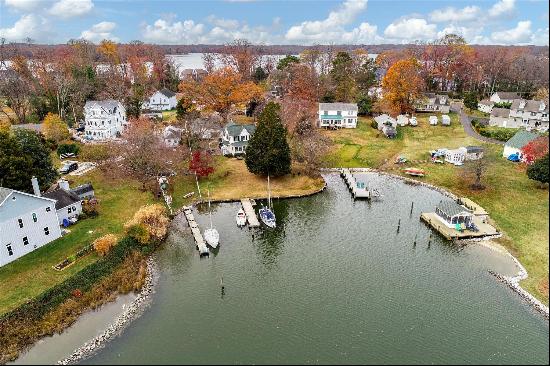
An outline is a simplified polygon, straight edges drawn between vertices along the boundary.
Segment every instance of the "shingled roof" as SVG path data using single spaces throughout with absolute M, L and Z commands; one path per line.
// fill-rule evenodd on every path
M 514 136 L 507 141 L 505 145 L 514 148 L 521 149 L 531 141 L 535 139 L 540 136 L 539 134 L 521 129 L 514 135 Z
M 437 206 L 438 209 L 444 213 L 451 217 L 465 212 L 467 213 L 471 213 L 472 212 L 468 209 L 464 207 L 453 201 L 441 201 Z
M 237 124 L 232 121 L 230 123 L 225 126 L 225 128 L 230 136 L 239 136 L 244 128 L 245 129 L 246 129 L 250 135 L 254 134 L 255 130 L 256 130 L 256 126 L 252 124 L 244 124 L 246 125 Z
M 171 91 L 171 90 L 164 88 L 158 91 L 164 95 L 168 98 L 174 97 L 176 94 L 176 93 Z
M 80 197 L 74 193 L 69 191 L 66 191 L 62 189 L 58 189 L 51 192 L 44 194 L 43 197 L 49 198 L 55 200 L 56 202 L 55 206 L 56 210 L 59 210 L 76 203 L 81 201 Z

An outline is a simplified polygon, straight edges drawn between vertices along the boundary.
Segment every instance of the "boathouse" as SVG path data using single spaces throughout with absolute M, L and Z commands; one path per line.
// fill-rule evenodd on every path
M 451 227 L 455 227 L 456 224 L 464 224 L 467 226 L 469 226 L 473 219 L 473 215 L 471 211 L 464 207 L 453 201 L 441 201 L 436 207 L 436 213 L 439 218 L 444 222 L 446 226 Z

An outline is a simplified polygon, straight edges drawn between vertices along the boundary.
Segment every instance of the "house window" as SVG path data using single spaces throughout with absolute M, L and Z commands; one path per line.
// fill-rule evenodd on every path
M 67 210 L 68 214 L 70 214 L 72 210 L 70 206 Z
M 18 218 L 19 227 L 22 228 L 23 228 L 24 224 L 23 226 L 23 222 L 21 218 L 19 220 Z
M 47 227 L 45 227 L 44 230 L 45 235 L 49 235 L 49 228 Z
M 28 237 L 23 237 L 23 243 L 25 246 L 29 244 Z
M 6 247 L 7 249 L 8 255 L 11 256 L 13 255 L 13 251 L 11 246 L 11 242 L 9 245 L 8 243 Z
M 32 213 L 32 216 L 33 222 L 37 222 L 37 217 L 36 213 Z

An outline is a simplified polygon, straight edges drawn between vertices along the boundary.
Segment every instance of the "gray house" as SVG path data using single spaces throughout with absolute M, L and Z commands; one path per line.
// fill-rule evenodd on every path
M 416 108 L 415 106 L 417 112 L 438 112 L 447 114 L 450 110 L 450 103 L 449 98 L 445 95 L 441 95 L 433 93 L 425 93 L 423 97 L 416 102 Z
M 256 130 L 256 126 L 252 124 L 240 125 L 242 124 L 236 124 L 232 121 L 224 127 L 221 136 L 221 151 L 224 156 L 233 156 L 245 154 L 248 142 Z

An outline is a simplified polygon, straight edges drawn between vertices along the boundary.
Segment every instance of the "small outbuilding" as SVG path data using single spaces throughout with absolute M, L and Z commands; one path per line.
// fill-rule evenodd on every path
M 472 211 L 457 203 L 453 201 L 441 201 L 436 207 L 436 214 L 446 226 L 450 227 L 454 227 L 458 224 L 463 224 L 467 227 L 470 226 L 473 220 L 473 215 Z
M 43 197 L 55 200 L 55 207 L 58 217 L 59 225 L 68 226 L 71 219 L 76 218 L 82 213 L 82 204 L 81 200 L 78 195 L 72 192 L 66 190 L 62 188 L 59 188 L 55 190 L 44 194 Z
M 451 124 L 451 120 L 449 115 L 444 114 L 443 116 L 442 114 L 442 117 L 441 122 L 443 126 L 450 126 Z
M 402 127 L 408 125 L 409 123 L 409 119 L 407 115 L 401 115 L 397 116 L 397 124 Z
M 503 153 L 504 158 L 508 158 L 512 155 L 517 154 L 520 159 L 522 154 L 521 150 L 530 142 L 540 136 L 538 133 L 528 131 L 521 129 L 516 132 L 514 136 L 505 143 Z
M 430 125 L 436 125 L 438 124 L 438 120 L 437 116 L 433 115 L 429 117 L 429 121 Z

